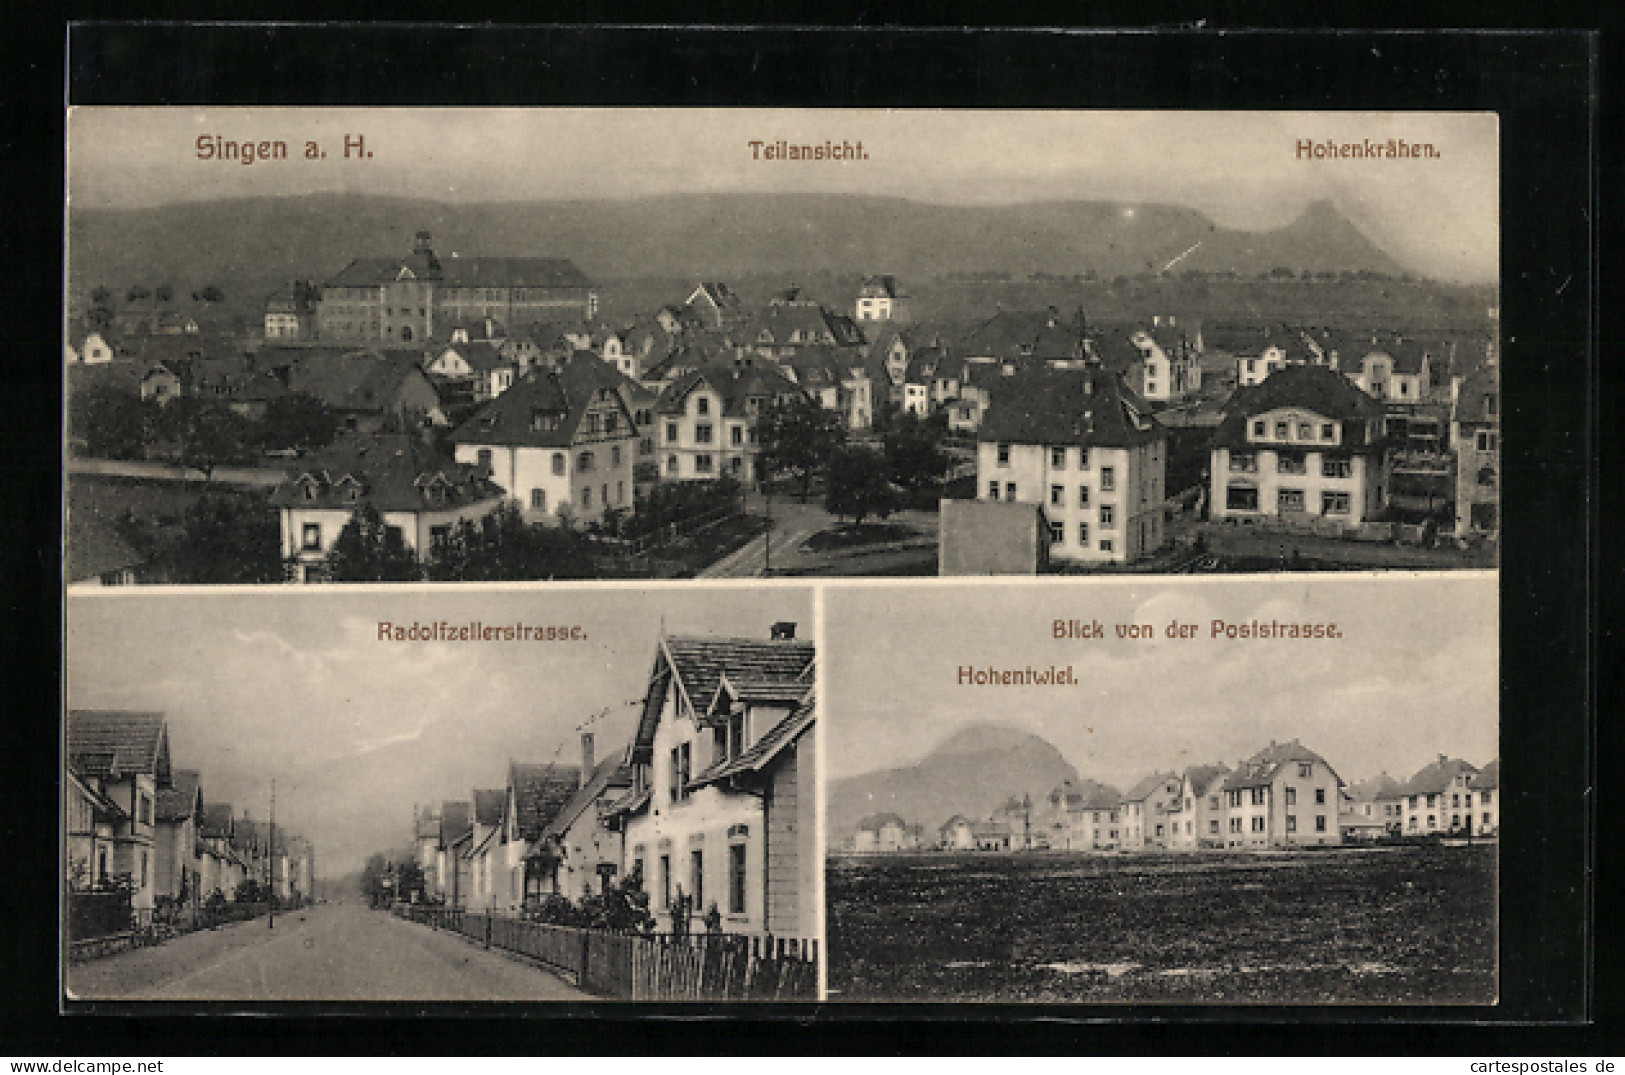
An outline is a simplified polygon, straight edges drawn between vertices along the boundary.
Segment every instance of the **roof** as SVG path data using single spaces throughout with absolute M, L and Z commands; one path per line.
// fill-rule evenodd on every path
M 171 787 L 158 789 L 155 807 L 157 820 L 180 822 L 190 818 L 201 817 L 203 806 L 200 774 L 198 770 L 178 770 L 173 770 Z
M 676 687 L 698 717 L 704 716 L 716 698 L 723 679 L 749 681 L 809 682 L 806 678 L 814 664 L 816 649 L 813 642 L 789 639 L 751 639 L 708 636 L 665 636 L 660 639 L 634 744 L 635 755 L 650 749 L 669 684 Z
M 1318 763 L 1325 766 L 1342 786 L 1342 780 L 1323 757 L 1302 745 L 1299 740 L 1293 739 L 1283 743 L 1272 743 L 1241 763 L 1237 770 L 1226 778 L 1222 786 L 1226 791 L 1269 785 L 1286 765 L 1298 762 Z
M 205 802 L 203 809 L 203 816 L 199 828 L 199 836 L 207 838 L 230 838 L 234 827 L 233 804 Z
M 484 405 L 452 433 L 452 440 L 455 444 L 566 448 L 572 445 L 591 405 L 612 398 L 619 408 L 626 438 L 636 438 L 636 427 L 621 391 L 627 379 L 611 366 L 588 352 L 579 352 L 558 366 L 535 368 L 502 394 Z
M 510 761 L 508 783 L 514 792 L 519 836 L 526 840 L 534 840 L 572 797 L 579 786 L 580 768 L 574 765 L 534 764 Z
M 171 784 L 171 769 L 166 717 L 160 712 L 93 710 L 69 710 L 67 722 L 67 752 L 69 764 L 80 774 L 116 779 L 127 774 L 153 775 L 160 787 Z
M 404 257 L 366 257 L 355 259 L 326 282 L 327 287 L 361 287 L 374 286 L 396 280 L 404 269 L 417 279 L 435 281 L 449 287 L 587 288 L 592 286 L 590 281 L 570 260 L 559 258 L 516 257 L 458 257 L 438 258 L 430 251 L 420 251 Z
M 450 344 L 434 348 L 435 359 L 449 351 L 455 352 L 477 373 L 485 373 L 497 368 L 514 365 L 515 361 L 504 357 L 499 347 L 489 342 L 481 340 L 475 342 Z
M 365 502 L 381 512 L 439 510 L 501 497 L 503 490 L 489 481 L 477 465 L 458 463 L 411 434 L 367 433 L 344 433 L 327 446 L 289 467 L 288 478 L 271 493 L 270 502 L 277 507 L 336 508 L 351 510 Z
M 473 805 L 468 801 L 449 801 L 443 803 L 440 815 L 439 837 L 441 846 L 450 846 L 469 833 L 472 823 Z
M 883 812 L 866 816 L 858 822 L 857 829 L 861 831 L 878 831 L 882 828 L 888 826 L 907 828 L 907 824 L 902 817 L 895 813 L 889 812 Z
M 1212 442 L 1213 447 L 1248 447 L 1246 424 L 1253 416 L 1284 408 L 1298 408 L 1344 423 L 1342 444 L 1345 448 L 1367 446 L 1365 422 L 1383 415 L 1382 405 L 1355 386 L 1343 373 L 1318 365 L 1292 365 L 1274 370 L 1258 385 L 1237 389 L 1226 409 L 1226 416 L 1215 432 Z
M 1143 801 L 1164 785 L 1170 782 L 1179 782 L 1180 776 L 1175 772 L 1169 771 L 1153 774 L 1136 783 L 1122 798 L 1122 802 L 1134 802 Z
M 418 366 L 419 351 L 354 351 L 338 354 L 322 351 L 311 351 L 300 356 L 289 368 L 286 386 L 290 391 L 307 394 L 338 410 L 382 413 L 395 402 L 405 382 L 415 377 L 427 381 Z
M 1474 789 L 1498 789 L 1500 785 L 1500 759 L 1497 758 L 1485 766 L 1470 782 L 1469 786 Z
M 876 295 L 891 298 L 903 297 L 900 287 L 895 276 L 890 274 L 882 274 L 865 277 L 861 286 L 860 295 L 871 296 Z
M 1497 423 L 1499 419 L 1499 383 L 1498 368 L 1492 363 L 1483 363 L 1471 371 L 1462 381 L 1458 391 L 1453 417 L 1459 422 L 1480 423 Z
M 734 759 L 721 761 L 694 777 L 693 784 L 700 785 L 747 773 L 760 772 L 772 763 L 786 746 L 796 741 L 802 733 L 816 721 L 816 690 L 809 689 L 798 706 Z
M 632 786 L 632 770 L 623 757 L 626 752 L 622 751 L 605 759 L 596 766 L 590 779 L 578 789 L 547 824 L 542 833 L 543 838 L 562 838 L 579 818 L 601 798 Z
M 1402 793 L 1402 785 L 1387 773 L 1383 772 L 1374 777 L 1350 786 L 1348 790 L 1349 799 L 1359 802 L 1373 802 L 1384 799 L 1398 798 Z
M 684 373 L 663 389 L 656 404 L 657 410 L 666 414 L 681 413 L 687 395 L 702 385 L 708 386 L 723 399 L 723 415 L 741 417 L 746 415 L 745 402 L 751 398 L 770 401 L 784 395 L 805 395 L 804 390 L 775 370 L 760 366 L 744 367 L 709 365 Z
M 795 301 L 770 304 L 755 316 L 744 331 L 744 342 L 750 345 L 765 344 L 777 347 L 826 343 L 845 347 L 860 346 L 866 343 L 863 333 L 854 320 L 819 304 Z
M 1060 446 L 1138 446 L 1167 436 L 1153 416 L 1149 405 L 1114 375 L 1101 370 L 1063 370 L 1042 369 L 1019 372 L 989 385 L 991 400 L 977 435 L 979 441 Z
M 473 793 L 473 824 L 489 827 L 500 825 L 506 801 L 506 790 L 502 788 L 495 789 L 476 789 Z
M 70 506 L 67 516 L 67 538 L 66 542 L 68 581 L 73 582 L 98 578 L 108 573 L 138 567 L 145 559 L 123 539 L 114 525 L 88 507 Z
M 1193 795 L 1200 796 L 1205 795 L 1219 779 L 1226 776 L 1230 771 L 1227 766 L 1219 765 L 1198 765 L 1187 768 L 1184 775 L 1190 784 Z
M 1052 307 L 1042 310 L 1002 310 L 969 330 L 960 338 L 959 349 L 967 356 L 986 356 L 1003 359 L 1030 358 L 1041 360 L 1080 358 L 1085 354 L 1083 325 L 1080 317 L 1068 318 Z
M 970 824 L 973 835 L 978 838 L 987 837 L 1010 836 L 1012 831 L 1011 827 L 1007 822 L 979 821 Z
M 1470 776 L 1477 776 L 1478 769 L 1464 760 L 1441 755 L 1436 761 L 1424 767 L 1402 786 L 1399 793 L 1404 796 L 1441 793 L 1448 790 L 1456 777 L 1464 773 Z

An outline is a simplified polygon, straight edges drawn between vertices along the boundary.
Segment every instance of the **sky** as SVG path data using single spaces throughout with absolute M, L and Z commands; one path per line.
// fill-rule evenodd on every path
M 856 193 L 952 204 L 1071 200 L 1174 204 L 1202 210 L 1219 225 L 1258 230 L 1286 225 L 1314 200 L 1330 200 L 1369 238 L 1411 269 L 1446 280 L 1483 284 L 1499 278 L 1499 127 L 1494 113 L 1222 112 L 723 109 L 539 109 L 78 107 L 69 115 L 69 201 L 78 207 L 144 206 L 207 198 L 334 192 L 388 194 L 454 202 L 620 197 L 677 193 Z M 1424 160 L 1298 159 L 1297 142 L 1385 142 L 1390 138 L 1434 145 L 1440 156 Z M 861 143 L 866 160 L 809 163 L 765 161 L 748 143 Z M 291 159 L 255 162 L 198 160 L 199 135 L 243 142 L 283 140 Z M 369 157 L 342 155 L 346 136 L 359 136 Z M 304 160 L 307 139 L 327 153 L 326 159 Z
M 392 591 L 329 588 L 293 593 L 179 592 L 69 598 L 68 695 L 70 708 L 158 710 L 167 714 L 173 766 L 200 770 L 206 801 L 230 803 L 261 821 L 268 817 L 271 778 L 276 778 L 277 822 L 314 842 L 319 876 L 334 878 L 360 867 L 368 856 L 410 845 L 413 805 L 468 799 L 472 788 L 505 787 L 507 761 L 580 763 L 579 726 L 607 709 L 592 725 L 599 760 L 630 740 L 645 686 L 660 632 L 766 638 L 774 621 L 797 621 L 799 637 L 814 637 L 810 591 L 798 587 L 689 589 L 578 588 L 553 586 L 543 589 Z M 475 621 L 581 625 L 587 637 L 582 642 L 390 643 L 377 641 L 378 622 Z
M 1498 585 L 1494 572 L 1447 575 L 1319 576 L 1209 580 L 1090 580 L 1084 584 L 943 585 L 831 590 L 824 596 L 827 642 L 823 656 L 827 771 L 830 779 L 913 764 L 953 733 L 971 723 L 996 723 L 1039 735 L 1056 747 L 1083 776 L 1125 788 L 1150 773 L 1220 761 L 1232 767 L 1273 740 L 1297 739 L 1323 756 L 1345 781 L 1356 782 L 1385 771 L 1402 781 L 1443 752 L 1481 766 L 1499 755 Z M 1338 624 L 1342 639 L 1316 641 L 1209 638 L 1214 618 L 1236 623 L 1254 620 Z M 1070 664 L 1080 684 L 1069 687 L 960 686 L 959 667 L 1023 668 Z M 1104 641 L 1054 639 L 1054 620 L 1101 621 L 1109 635 Z M 1116 639 L 1114 624 L 1148 624 L 1156 634 L 1150 641 Z M 1199 625 L 1197 638 L 1168 639 L 1163 630 L 1173 622 Z

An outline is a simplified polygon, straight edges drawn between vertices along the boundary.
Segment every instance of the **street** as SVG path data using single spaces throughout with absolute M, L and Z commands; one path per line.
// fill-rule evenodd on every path
M 438 932 L 356 903 L 318 905 L 277 916 L 274 929 L 262 918 L 183 936 L 161 945 L 69 967 L 69 996 L 82 1000 L 134 1000 L 279 1001 L 305 1000 L 434 1001 L 576 1001 L 593 999 L 544 970 L 471 943 L 452 933 Z
M 877 558 L 896 553 L 900 563 L 921 560 L 923 547 L 934 553 L 939 523 L 936 514 L 922 511 L 897 511 L 886 519 L 915 531 L 917 536 L 906 541 L 871 544 L 854 549 L 842 549 L 820 552 L 802 548 L 809 538 L 822 531 L 839 529 L 843 521 L 826 510 L 816 497 L 805 505 L 791 498 L 775 500 L 770 507 L 774 529 L 697 573 L 699 578 L 751 578 L 765 576 L 770 565 L 774 574 L 827 575 L 884 573 Z M 747 509 L 758 514 L 769 514 L 766 500 L 758 494 L 747 495 Z M 771 536 L 771 565 L 767 563 L 766 538 Z M 868 569 L 853 570 L 853 565 L 867 565 Z

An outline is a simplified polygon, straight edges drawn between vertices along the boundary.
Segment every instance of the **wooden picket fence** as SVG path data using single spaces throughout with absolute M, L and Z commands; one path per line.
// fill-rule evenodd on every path
M 575 928 L 452 909 L 396 904 L 394 913 L 409 920 L 456 932 L 474 942 L 524 955 L 555 971 L 584 990 L 603 996 L 640 1001 L 802 1001 L 818 999 L 818 941 L 744 934 L 639 934 Z

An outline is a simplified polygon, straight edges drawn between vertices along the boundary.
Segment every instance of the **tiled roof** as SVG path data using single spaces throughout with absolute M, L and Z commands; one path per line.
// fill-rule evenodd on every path
M 542 833 L 543 838 L 562 838 L 581 815 L 604 796 L 613 794 L 619 789 L 631 788 L 632 782 L 632 769 L 624 760 L 624 750 L 597 765 L 592 776 L 585 785 L 579 788 L 547 824 Z
M 802 681 L 809 683 L 816 651 L 812 642 L 796 640 L 771 640 L 697 636 L 667 636 L 660 640 L 634 745 L 635 753 L 641 754 L 650 748 L 669 684 L 686 697 L 697 716 L 705 715 L 724 676 L 755 680 Z
M 1377 776 L 1350 786 L 1348 792 L 1350 799 L 1359 802 L 1373 802 L 1383 799 L 1397 798 L 1402 792 L 1402 784 L 1383 771 Z
M 419 280 L 437 281 L 447 287 L 498 287 L 583 288 L 592 286 L 588 278 L 567 259 L 553 258 L 478 257 L 438 259 L 431 254 L 415 253 L 406 257 L 368 257 L 355 259 L 326 283 L 330 287 L 367 287 L 395 281 L 404 268 Z
M 495 368 L 513 365 L 512 360 L 504 358 L 499 348 L 490 342 L 477 341 L 468 343 L 449 344 L 442 348 L 436 348 L 436 358 L 448 351 L 454 351 L 477 373 L 486 373 Z
M 890 274 L 881 274 L 866 277 L 863 281 L 860 295 L 875 295 L 892 298 L 900 297 L 902 293 L 895 276 Z
M 1136 802 L 1144 800 L 1170 782 L 1177 783 L 1180 779 L 1179 774 L 1171 771 L 1153 774 L 1143 779 L 1133 786 L 1123 797 L 1121 801 L 1126 802 Z
M 987 356 L 1003 359 L 1028 357 L 1039 360 L 1082 358 L 1085 350 L 1083 326 L 1076 316 L 1069 317 L 1052 308 L 1038 311 L 1002 310 L 965 333 L 957 348 L 968 357 Z
M 476 789 L 473 794 L 473 820 L 475 824 L 488 827 L 500 825 L 505 807 L 506 790 L 501 788 L 495 789 Z
M 1400 789 L 1399 794 L 1407 796 L 1440 793 L 1448 790 L 1457 776 L 1465 773 L 1471 776 L 1477 776 L 1478 770 L 1465 760 L 1451 758 L 1441 755 L 1439 759 L 1420 770 Z
M 67 752 L 69 763 L 81 774 L 113 778 L 130 773 L 153 775 L 159 786 L 168 786 L 172 780 L 166 718 L 161 712 L 86 710 L 69 710 L 67 722 Z
M 859 831 L 877 831 L 889 825 L 902 828 L 907 828 L 906 822 L 897 814 L 889 812 L 884 812 L 865 816 L 856 826 Z
M 657 410 L 666 414 L 681 413 L 688 393 L 703 384 L 709 386 L 723 399 L 723 415 L 741 417 L 746 415 L 745 401 L 756 397 L 764 407 L 779 397 L 804 395 L 804 390 L 776 371 L 759 366 L 740 367 L 712 365 L 683 374 L 664 388 L 657 403 Z
M 509 785 L 514 789 L 519 835 L 524 840 L 534 840 L 577 790 L 580 777 L 579 766 L 570 765 L 536 764 L 509 762 Z
M 501 395 L 485 404 L 451 435 L 455 444 L 566 448 L 572 445 L 590 406 L 606 393 L 616 398 L 624 437 L 636 437 L 636 427 L 621 391 L 625 378 L 608 364 L 584 351 L 556 367 L 535 368 Z M 545 428 L 537 428 L 537 415 L 551 416 Z
M 1220 765 L 1201 765 L 1189 767 L 1185 773 L 1185 778 L 1189 781 L 1193 795 L 1200 796 L 1207 794 L 1208 790 L 1220 779 L 1228 775 L 1229 771 L 1228 766 Z
M 467 834 L 471 829 L 472 804 L 467 801 L 449 801 L 441 804 L 439 838 L 441 847 L 448 847 Z
M 1500 785 L 1500 759 L 1497 758 L 1485 766 L 1470 782 L 1470 787 L 1476 790 L 1481 789 L 1498 789 Z
M 501 497 L 503 490 L 489 481 L 476 465 L 458 463 L 440 454 L 421 439 L 409 434 L 345 433 L 325 448 L 289 467 L 288 478 L 272 494 L 269 502 L 278 507 L 339 508 L 351 510 L 365 502 L 381 512 L 447 509 Z
M 180 822 L 200 814 L 203 806 L 200 773 L 196 770 L 177 769 L 172 772 L 172 786 L 158 790 L 155 805 L 157 820 Z
M 338 410 L 372 413 L 381 413 L 394 403 L 405 383 L 411 379 L 424 377 L 417 363 L 420 352 L 409 351 L 386 354 L 376 351 L 354 351 L 337 355 L 323 352 L 307 353 L 289 367 L 287 389 L 309 395 Z
M 1469 373 L 1461 383 L 1454 410 L 1454 419 L 1459 422 L 1480 423 L 1496 423 L 1499 419 L 1499 384 L 1498 367 L 1489 363 L 1483 363 Z M 1495 410 L 1491 412 L 1492 400 Z
M 113 525 L 87 506 L 70 506 L 67 515 L 67 538 L 66 545 L 68 582 L 76 582 L 96 578 L 112 572 L 135 568 L 144 562 L 144 558 L 125 542 Z
M 203 819 L 199 828 L 199 835 L 206 838 L 230 838 L 234 828 L 233 806 L 228 803 L 218 803 L 206 802 L 203 809 Z
M 781 720 L 776 725 L 736 758 L 719 762 L 695 777 L 692 783 L 699 785 L 749 772 L 759 772 L 771 763 L 786 746 L 794 742 L 816 719 L 816 692 L 810 688 L 799 706 Z
M 1083 809 L 1092 811 L 1115 809 L 1125 798 L 1119 790 L 1109 785 L 1101 785 L 1085 798 L 1082 804 Z
M 1226 790 L 1237 790 L 1270 784 L 1284 766 L 1297 762 L 1317 762 L 1325 766 L 1338 781 L 1340 786 L 1343 782 L 1326 760 L 1315 752 L 1303 746 L 1296 738 L 1283 743 L 1272 743 L 1241 763 L 1237 770 L 1226 778 L 1222 786 Z
M 1112 374 L 1097 370 L 1041 370 L 1019 372 L 989 385 L 991 401 L 978 433 L 978 441 L 1042 445 L 1126 447 L 1148 443 L 1166 436 L 1147 403 Z
M 1287 407 L 1296 407 L 1343 423 L 1343 448 L 1366 447 L 1365 421 L 1383 414 L 1382 405 L 1360 390 L 1341 372 L 1317 365 L 1293 365 L 1274 370 L 1261 384 L 1240 389 L 1232 396 L 1225 418 L 1213 435 L 1212 447 L 1247 447 L 1246 422 L 1256 415 Z

